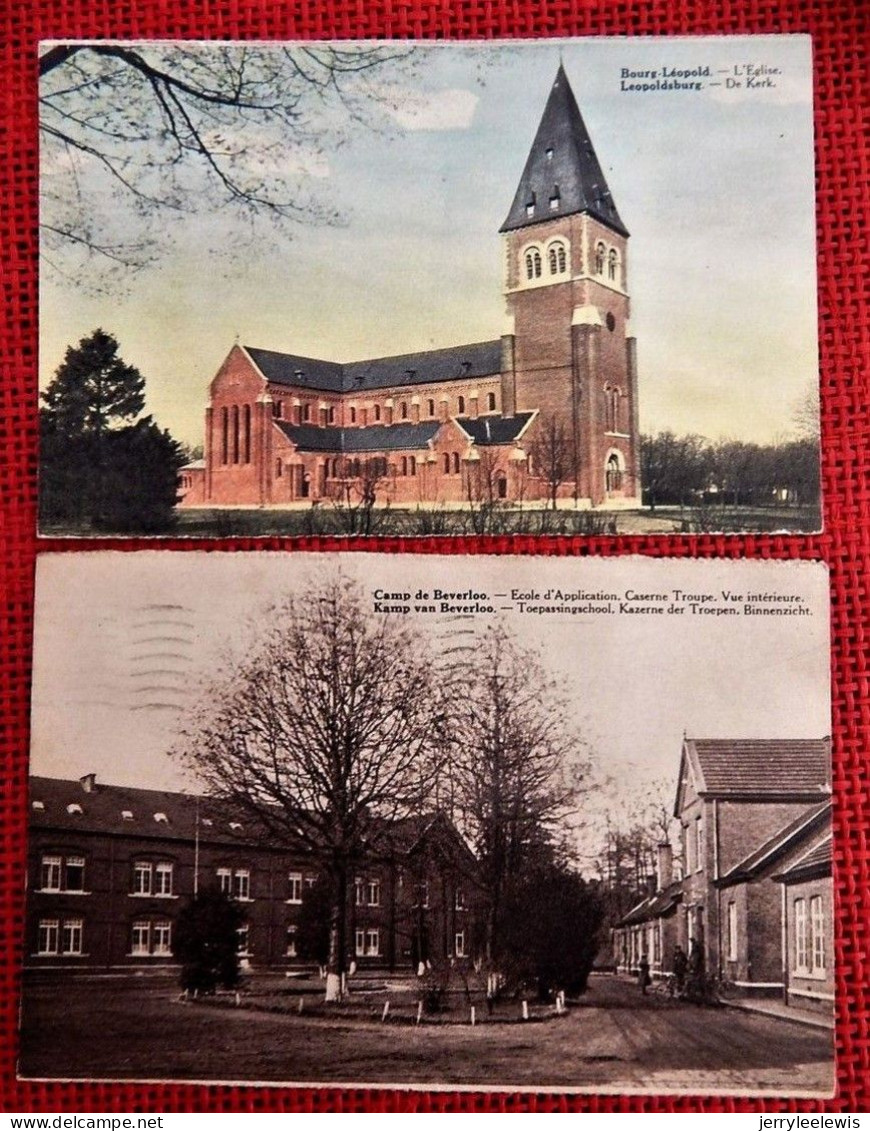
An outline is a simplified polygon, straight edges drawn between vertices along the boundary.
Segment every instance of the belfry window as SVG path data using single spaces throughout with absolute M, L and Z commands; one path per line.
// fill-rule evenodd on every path
M 532 280 L 541 277 L 542 271 L 542 260 L 540 252 L 537 248 L 531 248 L 525 252 L 525 260 L 526 276 L 527 280 Z
M 549 245 L 548 254 L 548 259 L 549 271 L 551 275 L 564 274 L 567 268 L 567 258 L 565 244 L 559 241 L 557 241 Z
M 618 270 L 618 254 L 615 248 L 611 248 L 608 254 L 608 278 L 615 281 L 617 280 Z
M 596 246 L 595 253 L 595 274 L 604 275 L 605 265 L 606 249 L 603 242 L 599 242 Z

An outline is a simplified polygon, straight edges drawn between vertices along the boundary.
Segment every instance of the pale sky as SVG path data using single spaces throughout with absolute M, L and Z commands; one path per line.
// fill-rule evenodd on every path
M 496 338 L 502 330 L 500 226 L 507 214 L 561 57 L 623 221 L 630 231 L 629 266 L 633 332 L 638 338 L 641 428 L 769 441 L 790 431 L 794 406 L 818 380 L 810 37 L 753 36 L 680 39 L 596 39 L 483 45 L 453 44 L 432 50 L 414 89 L 399 92 L 402 107 L 389 136 L 360 131 L 344 146 L 311 159 L 309 184 L 343 209 L 345 225 L 296 228 L 292 240 L 265 233 L 251 238 L 243 259 L 223 254 L 226 219 L 193 216 L 153 267 L 132 278 L 124 291 L 94 296 L 44 273 L 41 283 L 41 382 L 47 384 L 68 347 L 100 325 L 119 339 L 123 357 L 146 375 L 150 411 L 182 441 L 200 443 L 207 386 L 237 335 L 244 344 L 342 361 Z M 733 73 L 749 64 L 780 68 L 773 88 L 639 93 L 621 90 L 622 71 L 709 68 Z
M 568 714 L 590 744 L 595 778 L 608 786 L 589 803 L 593 818 L 645 796 L 660 778 L 675 784 L 683 733 L 706 738 L 820 738 L 830 733 L 829 659 L 827 570 L 819 562 L 665 561 L 646 558 L 594 559 L 463 557 L 429 555 L 109 552 L 40 555 L 37 566 L 31 769 L 36 774 L 74 779 L 94 771 L 102 782 L 156 788 L 194 788 L 170 754 L 186 713 L 222 666 L 245 653 L 274 603 L 339 569 L 365 591 L 481 591 L 498 606 L 513 605 L 497 615 L 523 645 L 539 650 L 543 663 L 564 682 Z M 810 616 L 531 615 L 494 594 L 555 588 L 577 593 L 663 592 L 712 593 L 721 605 L 721 592 L 799 595 Z M 436 653 L 463 644 L 473 648 L 475 635 L 496 618 L 485 614 L 466 619 L 410 613 L 416 628 Z

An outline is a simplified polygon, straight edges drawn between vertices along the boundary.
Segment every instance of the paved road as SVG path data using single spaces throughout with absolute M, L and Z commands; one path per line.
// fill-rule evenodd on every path
M 641 997 L 634 985 L 612 977 L 594 977 L 584 1002 L 565 1018 L 543 1024 L 464 1027 L 338 1026 L 304 1018 L 178 1004 L 169 986 L 132 980 L 28 986 L 23 1013 L 21 1075 L 32 1078 L 173 1079 L 177 1080 L 317 1082 L 567 1089 L 589 1092 L 829 1095 L 833 1090 L 832 1034 L 775 1018 Z

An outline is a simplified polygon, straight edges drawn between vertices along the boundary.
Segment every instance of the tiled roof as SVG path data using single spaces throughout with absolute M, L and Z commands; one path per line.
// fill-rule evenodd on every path
M 246 346 L 245 350 L 270 383 L 327 392 L 361 393 L 396 387 L 408 387 L 458 379 L 473 379 L 501 374 L 501 341 L 497 340 L 461 345 L 415 353 L 344 363 L 332 362 Z
M 749 795 L 772 796 L 780 795 L 817 797 L 830 793 L 830 749 L 826 739 L 789 740 L 767 739 L 686 739 L 686 746 L 695 757 L 701 773 L 701 780 L 697 783 L 699 792 L 709 795 L 745 796 Z
M 477 446 L 482 446 L 506 444 L 514 441 L 524 430 L 533 416 L 533 412 L 517 413 L 514 417 L 488 416 L 474 418 L 458 417 L 454 420 Z
M 617 926 L 627 926 L 644 922 L 663 917 L 673 911 L 682 899 L 682 881 L 675 881 L 666 888 L 643 900 L 634 907 L 618 922 Z
M 501 231 L 519 229 L 539 222 L 577 213 L 588 213 L 624 236 L 628 233 L 620 218 L 565 72 L 561 63 L 512 204 Z
M 192 840 L 196 834 L 197 808 L 199 812 L 200 834 L 203 838 L 236 841 L 245 836 L 245 829 L 230 829 L 231 816 L 212 799 L 190 795 L 176 792 L 97 784 L 88 792 L 79 780 L 65 780 L 35 776 L 30 779 L 31 823 L 34 828 L 123 834 L 164 839 Z M 248 828 L 247 837 L 260 834 Z
M 788 883 L 831 874 L 832 864 L 832 836 L 830 832 L 826 837 L 780 874 L 774 877 L 777 880 Z
M 428 421 L 418 424 L 402 423 L 391 425 L 375 425 L 358 428 L 319 427 L 312 425 L 295 425 L 286 421 L 275 420 L 276 427 L 302 451 L 339 453 L 356 453 L 398 450 L 422 450 L 437 433 L 441 425 L 441 421 Z
M 793 851 L 812 837 L 822 825 L 831 823 L 831 802 L 827 801 L 809 808 L 809 809 L 780 830 L 732 868 L 719 881 L 724 885 L 755 878 L 782 858 L 784 854 Z

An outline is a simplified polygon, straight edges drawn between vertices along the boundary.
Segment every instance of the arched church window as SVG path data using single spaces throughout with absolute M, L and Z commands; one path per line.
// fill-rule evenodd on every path
M 445 474 L 449 474 L 450 470 L 450 454 L 445 452 L 443 456 L 443 470 Z
M 616 281 L 618 272 L 618 254 L 615 248 L 611 248 L 608 255 L 608 278 Z
M 381 419 L 381 406 L 378 404 L 374 404 L 374 420 L 378 423 Z
M 597 242 L 595 253 L 595 274 L 604 275 L 606 249 L 603 242 Z
M 541 277 L 542 271 L 542 260 L 540 252 L 537 248 L 531 248 L 525 254 L 526 276 L 527 280 L 532 280 Z
M 549 270 L 551 275 L 562 274 L 566 273 L 567 261 L 566 249 L 564 243 L 558 241 L 551 244 L 548 250 Z
M 247 464 L 251 462 L 251 410 L 250 405 L 245 405 L 243 411 L 243 425 L 244 457 L 243 462 Z
M 453 452 L 453 474 L 460 474 L 460 457 L 459 453 Z
M 487 394 L 487 403 L 489 411 L 495 411 L 496 407 L 496 395 L 493 391 Z
M 464 415 L 465 411 L 465 400 L 464 396 L 459 395 L 458 398 L 458 411 L 459 415 Z
M 221 462 L 227 465 L 229 457 L 229 416 L 227 407 L 221 408 Z
M 609 456 L 606 466 L 606 491 L 611 492 L 622 489 L 622 472 L 618 457 L 614 452 Z
M 240 456 L 240 427 L 239 406 L 233 406 L 232 413 L 232 462 L 238 465 Z

